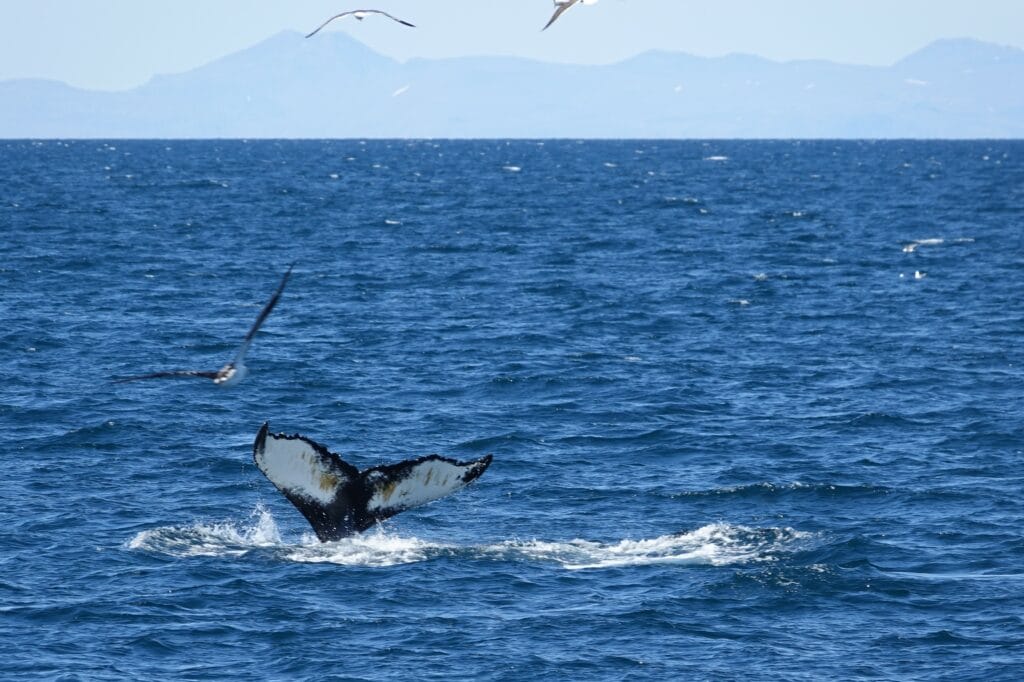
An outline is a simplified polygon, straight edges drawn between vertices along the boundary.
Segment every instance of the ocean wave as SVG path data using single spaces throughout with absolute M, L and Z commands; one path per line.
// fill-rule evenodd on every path
M 224 180 L 209 178 L 202 178 L 200 179 L 194 179 L 182 180 L 176 183 L 177 187 L 183 189 L 222 189 L 230 187 L 230 184 Z
M 706 498 L 727 497 L 750 498 L 774 497 L 792 494 L 800 494 L 833 498 L 857 496 L 877 496 L 891 494 L 892 490 L 884 486 L 864 485 L 848 485 L 828 483 L 805 483 L 797 481 L 788 483 L 779 483 L 763 482 L 705 490 L 685 491 L 673 496 L 689 498 Z
M 855 427 L 862 428 L 885 427 L 899 427 L 928 426 L 926 422 L 895 414 L 884 412 L 866 412 L 854 414 L 843 415 L 836 419 L 831 419 L 813 428 Z
M 995 573 L 975 572 L 966 572 L 962 571 L 942 573 L 936 572 L 908 571 L 883 571 L 884 575 L 895 578 L 933 582 L 961 582 L 992 581 L 1001 583 L 1008 582 L 1014 583 L 1024 580 L 1024 573 L 1011 573 L 999 572 Z

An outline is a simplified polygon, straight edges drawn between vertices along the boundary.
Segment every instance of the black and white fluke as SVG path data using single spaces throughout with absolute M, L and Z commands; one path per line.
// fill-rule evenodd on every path
M 300 435 L 271 434 L 265 422 L 254 440 L 253 455 L 257 467 L 304 516 L 322 542 L 334 541 L 363 531 L 382 521 L 403 511 L 432 502 L 459 490 L 483 474 L 492 461 L 491 455 L 469 462 L 461 462 L 435 455 L 369 468 L 361 472 L 322 445 Z

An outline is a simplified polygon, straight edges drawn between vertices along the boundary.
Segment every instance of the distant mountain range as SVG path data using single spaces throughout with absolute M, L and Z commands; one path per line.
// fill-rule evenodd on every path
M 482 57 L 398 62 L 377 53 L 343 33 L 331 32 L 306 41 L 299 33 L 284 32 L 245 50 L 184 73 L 156 77 L 141 87 L 121 92 L 84 91 L 58 82 L 32 79 L 0 81 L 0 137 L 7 138 L 510 138 L 1024 138 L 1024 50 L 967 40 L 942 40 L 888 67 L 852 66 L 823 61 L 776 62 L 748 55 L 705 58 L 656 50 L 619 63 L 596 66 L 553 64 L 515 58 Z

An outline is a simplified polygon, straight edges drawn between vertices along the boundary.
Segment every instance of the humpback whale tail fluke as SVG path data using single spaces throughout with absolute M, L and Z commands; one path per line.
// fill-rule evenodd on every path
M 492 461 L 491 455 L 470 462 L 462 462 L 434 455 L 369 468 L 362 472 L 322 445 L 300 435 L 270 434 L 268 423 L 264 423 L 253 444 L 253 455 L 257 467 L 308 520 L 320 541 L 328 542 L 361 532 L 398 513 L 439 499 L 461 489 L 483 474 Z

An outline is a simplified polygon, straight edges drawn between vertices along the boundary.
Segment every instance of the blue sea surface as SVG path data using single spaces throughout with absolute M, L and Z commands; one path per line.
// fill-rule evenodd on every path
M 1024 142 L 304 141 L 79 141 L 0 141 L 0 423 L 7 445 L 0 456 L 0 679 L 77 680 L 668 680 L 1020 680 L 1024 672 Z M 265 420 L 274 431 L 307 434 L 361 468 L 431 453 L 469 460 L 493 452 L 492 467 L 467 489 L 353 538 L 325 544 L 252 463 L 252 440 Z M 231 389 L 193 378 L 112 384 L 115 377 L 168 369 L 216 369 L 229 360 L 290 262 L 292 280 L 248 353 L 249 378 Z

